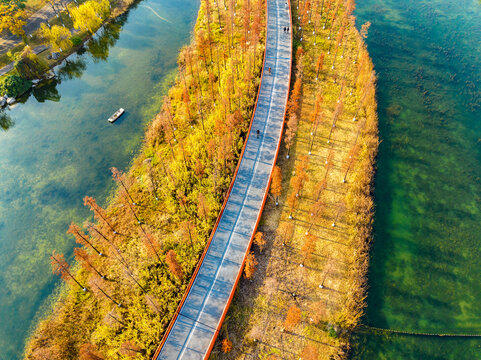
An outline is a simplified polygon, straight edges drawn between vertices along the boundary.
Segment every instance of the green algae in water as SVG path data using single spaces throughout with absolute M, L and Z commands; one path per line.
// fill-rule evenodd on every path
M 376 215 L 374 235 L 375 239 L 371 253 L 368 304 L 364 323 L 376 327 L 420 332 L 481 334 L 481 40 L 481 6 L 478 0 L 366 0 L 358 2 L 358 22 L 371 21 L 368 48 L 378 74 L 379 127 L 381 140 L 375 188 Z M 393 335 L 385 336 L 356 334 L 352 359 L 481 359 L 481 339 L 434 338 Z
M 126 15 L 100 30 L 81 55 L 75 55 L 57 69 L 58 78 L 36 88 L 13 109 L 0 114 L 0 360 L 20 359 L 29 328 L 35 325 L 35 318 L 42 315 L 41 309 L 49 306 L 44 303 L 60 280 L 51 274 L 49 256 L 54 248 L 71 256 L 75 240 L 65 234 L 71 220 L 81 223 L 90 215 L 81 202 L 84 195 L 96 196 L 103 204 L 113 187 L 108 168 L 114 166 L 125 169 L 140 146 L 145 125 L 160 108 L 162 95 L 166 92 L 165 82 L 176 68 L 179 47 L 188 42 L 199 4 L 197 0 L 146 0 L 137 5 Z M 120 107 L 126 108 L 127 113 L 114 124 L 107 123 L 107 118 Z M 155 13 L 168 20 L 160 19 Z

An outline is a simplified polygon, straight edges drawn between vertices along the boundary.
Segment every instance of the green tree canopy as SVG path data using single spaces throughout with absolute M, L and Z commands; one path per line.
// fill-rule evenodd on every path
M 15 97 L 27 90 L 31 86 L 31 82 L 17 75 L 7 75 L 4 79 L 0 81 L 0 95 L 5 94 L 10 97 Z M 3 129 L 3 124 L 2 127 Z
M 29 79 L 33 79 L 41 77 L 48 69 L 48 65 L 33 52 L 29 46 L 26 46 L 20 55 L 18 56 L 14 66 L 15 69 L 20 76 Z

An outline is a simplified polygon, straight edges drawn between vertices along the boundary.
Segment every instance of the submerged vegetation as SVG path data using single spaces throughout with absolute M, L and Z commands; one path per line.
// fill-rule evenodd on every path
M 252 113 L 258 84 L 264 46 L 264 1 L 225 1 L 225 7 L 208 0 L 202 2 L 191 45 L 182 48 L 179 58 L 179 70 L 175 83 L 166 96 L 161 111 L 147 128 L 143 149 L 127 174 L 112 168 L 113 177 L 118 182 L 118 189 L 105 209 L 99 206 L 93 197 L 85 197 L 84 202 L 93 212 L 95 223 L 87 222 L 82 227 L 73 223 L 68 231 L 80 246 L 74 251 L 78 264 L 71 268 L 62 254 L 51 254 L 53 270 L 68 282 L 69 286 L 48 315 L 38 326 L 27 345 L 25 359 L 118 359 L 129 358 L 148 359 L 154 352 L 178 303 L 207 240 L 233 175 Z
M 363 41 L 367 34 L 369 23 L 363 24 L 359 33 L 355 27 L 354 0 L 292 1 L 295 35 L 295 76 L 292 80 L 283 146 L 271 184 L 272 199 L 267 202 L 259 229 L 266 241 L 253 247 L 253 254 L 258 262 L 257 270 L 243 281 L 227 317 L 228 321 L 214 351 L 218 358 L 240 359 L 247 353 L 262 359 L 344 359 L 349 351 L 350 332 L 356 327 L 363 312 L 366 289 L 366 277 L 373 211 L 373 201 L 371 195 L 375 158 L 378 146 L 375 89 L 375 77 L 372 64 Z M 227 354 L 221 345 L 224 337 L 233 343 Z

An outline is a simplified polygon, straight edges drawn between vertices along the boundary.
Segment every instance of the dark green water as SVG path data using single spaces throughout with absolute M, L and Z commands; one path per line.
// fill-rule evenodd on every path
M 56 70 L 60 75 L 60 79 L 37 89 L 20 105 L 0 115 L 0 360 L 15 360 L 21 356 L 28 331 L 41 311 L 42 306 L 59 281 L 52 276 L 48 257 L 53 249 L 70 254 L 75 241 L 65 234 L 71 220 L 82 222 L 90 215 L 81 202 L 86 194 L 97 197 L 103 204 L 113 186 L 108 168 L 114 166 L 125 169 L 141 144 L 144 126 L 158 110 L 168 82 L 175 70 L 179 46 L 188 42 L 198 9 L 198 0 L 144 0 L 123 17 L 97 34 L 96 38 L 86 46 L 87 51 L 81 55 L 71 57 L 69 63 Z M 107 122 L 107 118 L 120 107 L 126 108 L 127 114 L 113 125 Z
M 358 23 L 370 20 L 372 24 L 368 41 L 368 47 L 378 73 L 379 126 L 381 141 L 375 190 L 376 205 L 375 240 L 371 254 L 368 305 L 364 323 L 376 327 L 438 333 L 481 333 L 481 4 L 479 0 L 358 0 Z M 481 359 L 481 339 L 454 339 L 396 336 L 357 335 L 352 359 Z

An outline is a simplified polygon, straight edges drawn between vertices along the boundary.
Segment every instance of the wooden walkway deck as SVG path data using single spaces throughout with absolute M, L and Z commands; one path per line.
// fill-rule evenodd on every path
M 292 32 L 284 32 L 283 28 L 288 26 L 292 29 L 289 2 L 284 0 L 266 0 L 267 15 L 266 46 L 263 72 L 256 105 L 247 140 L 225 203 L 218 218 L 210 240 L 177 311 L 154 357 L 155 360 L 178 359 L 194 360 L 207 358 L 212 349 L 242 273 L 243 266 L 262 212 L 267 195 L 271 176 L 279 149 L 288 96 L 292 61 Z M 271 67 L 271 73 L 265 70 Z

